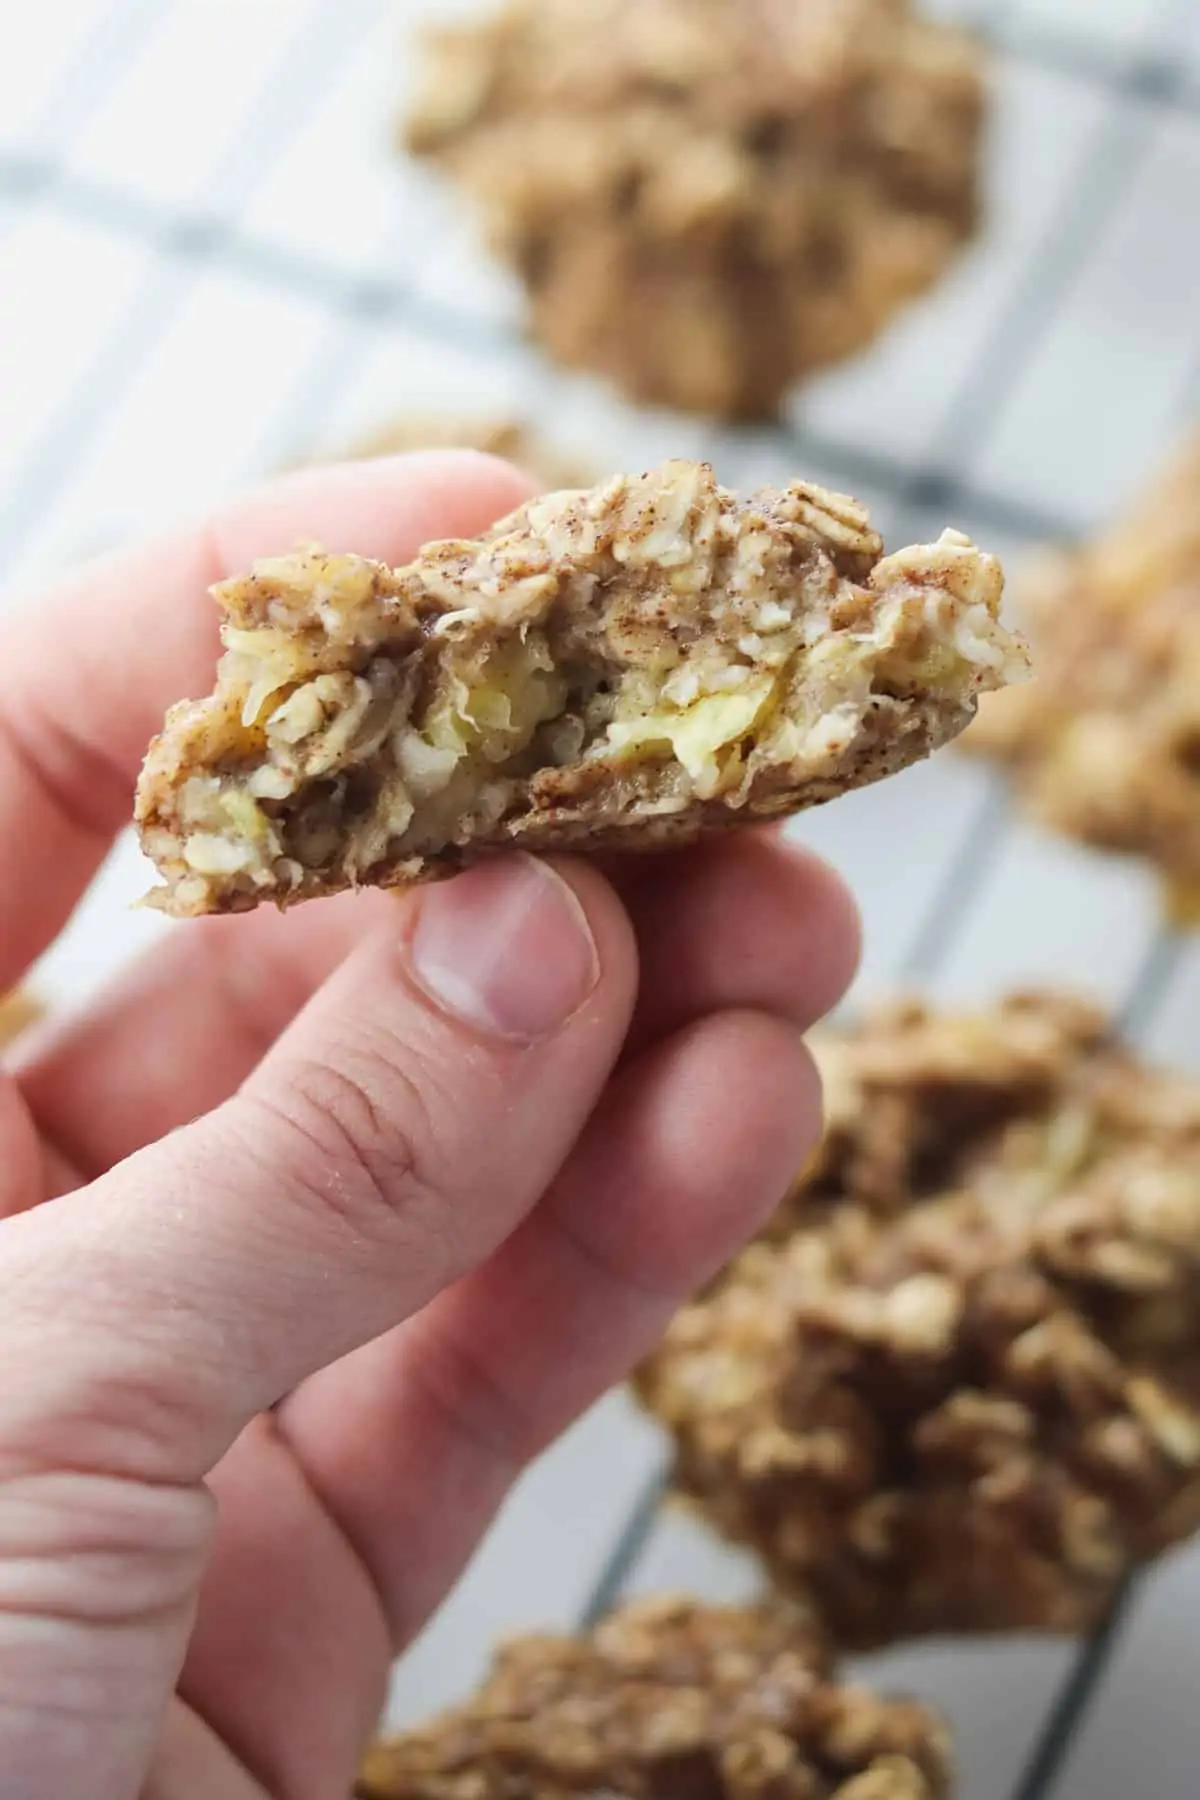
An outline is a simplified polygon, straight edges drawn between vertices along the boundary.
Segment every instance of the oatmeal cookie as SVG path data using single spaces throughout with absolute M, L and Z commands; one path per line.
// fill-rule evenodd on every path
M 939 1016 L 914 1003 L 884 1012 L 823 1048 L 833 1105 L 827 1147 L 789 1200 L 771 1238 L 749 1248 L 709 1293 L 682 1311 L 637 1378 L 641 1398 L 674 1435 L 676 1485 L 722 1533 L 757 1550 L 775 1582 L 812 1598 L 839 1648 L 863 1650 L 926 1633 L 1027 1629 L 1077 1633 L 1095 1625 L 1126 1574 L 1200 1525 L 1200 1085 L 1146 1069 L 1110 1036 L 1101 1016 L 1058 996 L 1011 998 L 987 1016 Z
M 387 886 L 434 877 L 505 846 L 640 849 L 690 840 L 705 830 L 794 812 L 886 775 L 928 754 L 965 728 L 981 690 L 1026 673 L 1025 648 L 1000 625 L 1001 568 L 959 534 L 888 556 L 859 504 L 800 481 L 742 502 L 718 486 L 708 466 L 675 462 L 652 474 L 534 500 L 476 541 L 431 544 L 405 569 L 312 552 L 265 561 L 216 589 L 225 647 L 213 696 L 175 708 L 145 761 L 136 804 L 143 846 L 167 881 L 156 902 L 177 915 L 245 909 L 265 898 L 284 903 L 364 883 Z
M 635 400 L 724 417 L 770 418 L 798 379 L 871 343 L 900 305 L 930 287 L 976 230 L 985 93 L 980 51 L 968 37 L 919 17 L 905 0 L 510 0 L 493 16 L 432 34 L 427 75 L 406 125 L 405 145 L 458 180 L 476 205 L 493 246 L 525 282 L 534 334 L 559 362 L 606 375 Z
M 430 449 L 474 449 L 507 460 L 528 473 L 548 491 L 587 486 L 590 477 L 545 444 L 526 422 L 498 417 L 468 417 L 448 415 L 409 415 L 397 418 L 358 442 L 349 453 L 352 457 L 364 459 Z
M 1128 518 L 1088 547 L 1047 557 L 1026 583 L 1022 604 L 1038 655 L 1038 681 L 1025 693 L 984 707 L 964 746 L 1010 764 L 1019 794 L 1045 823 L 1098 848 L 1146 856 L 1163 872 L 1173 910 L 1190 920 L 1200 911 L 1200 438 L 1196 439 Z
M 40 1016 L 43 1009 L 28 991 L 19 989 L 0 996 L 0 1048 L 11 1042 Z
M 923 1708 L 834 1683 L 820 1636 L 803 1613 L 782 1603 L 742 1609 L 708 1607 L 685 1599 L 657 1599 L 624 1606 L 586 1637 L 531 1637 L 506 1646 L 478 1697 L 430 1725 L 379 1745 L 368 1753 L 358 1791 L 362 1800 L 570 1800 L 570 1796 L 620 1795 L 625 1800 L 683 1800 L 700 1793 L 715 1800 L 934 1800 L 949 1790 L 948 1746 L 942 1727 Z

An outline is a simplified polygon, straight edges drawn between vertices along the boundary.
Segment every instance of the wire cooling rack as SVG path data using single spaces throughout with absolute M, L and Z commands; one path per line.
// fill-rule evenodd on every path
M 517 296 L 479 254 L 457 209 L 391 152 L 388 132 L 409 69 L 408 32 L 421 19 L 467 8 L 428 0 L 43 0 L 41 7 L 0 9 L 0 519 L 1 606 L 79 554 L 220 498 L 284 460 L 339 446 L 403 409 L 517 410 L 596 466 L 644 465 L 665 454 L 705 454 L 737 486 L 801 471 L 861 494 L 893 543 L 957 524 L 1017 561 L 1025 545 L 1086 533 L 1122 505 L 1200 406 L 1200 8 L 1191 0 L 944 0 L 932 10 L 972 23 L 993 45 L 996 98 L 990 231 L 972 258 L 867 356 L 811 386 L 779 430 L 733 433 L 630 410 L 590 385 L 550 371 L 519 337 Z M 1000 782 L 951 755 L 806 820 L 802 834 L 842 866 L 862 898 L 869 944 L 860 990 L 915 980 L 947 1001 L 985 998 L 1014 983 L 1073 982 L 1115 1006 L 1146 1051 L 1200 1069 L 1200 952 L 1163 932 L 1147 872 L 1043 837 L 1011 813 Z M 1122 1800 L 1131 1791 L 1192 1800 L 1197 1733 L 1191 1673 L 1200 1636 L 1200 1553 L 1184 1550 L 1128 1590 L 1106 1627 L 1084 1647 L 1032 1639 L 909 1646 L 861 1665 L 870 1680 L 911 1689 L 943 1706 L 957 1728 L 964 1800 Z M 627 1592 L 682 1586 L 720 1599 L 753 1590 L 750 1565 L 659 1504 L 664 1445 L 619 1393 L 608 1398 L 525 1478 L 459 1591 L 397 1673 L 394 1716 L 409 1719 L 470 1686 L 497 1631 L 578 1623 Z M 135 850 L 124 842 L 41 975 L 52 993 L 76 995 L 161 925 L 125 907 L 142 880 Z

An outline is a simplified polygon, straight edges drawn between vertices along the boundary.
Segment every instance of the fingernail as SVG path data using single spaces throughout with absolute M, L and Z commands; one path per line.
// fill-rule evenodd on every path
M 522 852 L 479 865 L 448 882 L 423 891 L 410 950 L 412 968 L 418 982 L 438 1006 L 480 1031 L 509 1040 L 530 1043 L 559 1029 L 578 1011 L 596 986 L 600 971 L 598 952 L 584 909 L 567 883 L 547 864 Z

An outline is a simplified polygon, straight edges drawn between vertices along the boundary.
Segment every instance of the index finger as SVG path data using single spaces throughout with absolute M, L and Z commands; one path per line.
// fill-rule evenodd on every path
M 0 993 L 13 983 L 56 936 L 131 810 L 138 767 L 170 703 L 208 690 L 218 649 L 217 614 L 206 590 L 263 555 L 286 551 L 304 539 L 398 564 L 433 538 L 473 535 L 528 498 L 529 485 L 508 465 L 473 452 L 444 450 L 294 473 L 250 493 L 204 522 L 132 550 L 109 554 L 71 574 L 37 601 L 0 621 L 0 846 L 6 875 L 0 887 Z

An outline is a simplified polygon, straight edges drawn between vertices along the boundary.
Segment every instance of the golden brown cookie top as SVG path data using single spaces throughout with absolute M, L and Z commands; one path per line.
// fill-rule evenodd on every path
M 796 378 L 869 342 L 898 305 L 931 284 L 975 228 L 984 90 L 978 50 L 965 37 L 921 18 L 904 0 L 581 0 L 512 0 L 491 16 L 431 35 L 428 69 L 406 127 L 407 146 L 451 173 L 473 199 L 496 250 L 514 265 L 530 294 L 534 332 L 559 361 L 608 374 L 637 399 L 733 416 L 770 416 Z
M 521 185 L 531 208 L 560 206 L 567 198 L 621 210 L 655 235 L 691 232 L 732 213 L 768 225 L 777 248 L 789 229 L 784 207 L 768 221 L 768 199 L 788 187 L 788 157 L 807 152 L 812 135 L 875 152 L 879 166 L 859 172 L 896 185 L 919 173 L 932 188 L 941 185 L 961 198 L 962 169 L 953 127 L 980 112 L 978 51 L 967 37 L 925 20 L 900 0 L 600 0 L 512 0 L 492 16 L 429 34 L 429 69 L 406 127 L 407 142 L 416 152 L 466 163 L 482 186 L 521 183 L 513 167 L 489 170 L 471 148 L 503 133 L 531 147 L 544 130 L 556 133 Z M 630 197 L 627 184 L 636 176 L 651 184 Z M 883 95 L 891 102 L 883 114 L 871 102 Z M 682 153 L 661 162 L 658 153 L 667 147 Z M 937 109 L 933 118 L 919 116 L 923 105 Z
M 938 1017 L 915 1005 L 886 1012 L 825 1046 L 833 1103 L 826 1153 L 783 1209 L 771 1239 L 747 1250 L 709 1295 L 683 1310 L 639 1376 L 642 1396 L 676 1436 L 679 1483 L 721 1528 L 760 1550 L 775 1575 L 813 1596 L 838 1643 L 859 1646 L 951 1629 L 1081 1629 L 1094 1619 L 1130 1567 L 1200 1523 L 1200 1086 L 1145 1068 L 1106 1034 L 1091 1010 L 1055 996 L 1024 996 L 983 1015 Z
M 825 1084 L 827 1128 L 821 1151 L 796 1189 L 786 1223 L 801 1222 L 813 1197 L 859 1200 L 881 1214 L 906 1211 L 915 1200 L 971 1183 L 976 1172 L 988 1168 L 1072 1172 L 1107 1166 L 1118 1150 L 1157 1143 L 1164 1157 L 1177 1153 L 1189 1160 L 1200 1123 L 1200 1096 L 1193 1082 L 1145 1067 L 1113 1034 L 1104 1012 L 1067 994 L 1033 992 L 1010 995 L 987 1012 L 943 1012 L 912 999 L 876 1007 L 854 1032 L 820 1034 L 815 1042 Z
M 585 1637 L 530 1637 L 505 1647 L 477 1697 L 431 1724 L 374 1747 L 366 1759 L 359 1791 L 364 1800 L 519 1800 L 612 1792 L 631 1800 L 683 1800 L 698 1789 L 733 1800 L 757 1800 L 769 1793 L 781 1800 L 933 1800 L 948 1788 L 948 1747 L 940 1725 L 923 1708 L 836 1684 L 828 1672 L 825 1646 L 803 1610 L 783 1602 L 751 1608 L 716 1608 L 680 1597 L 627 1604 Z

